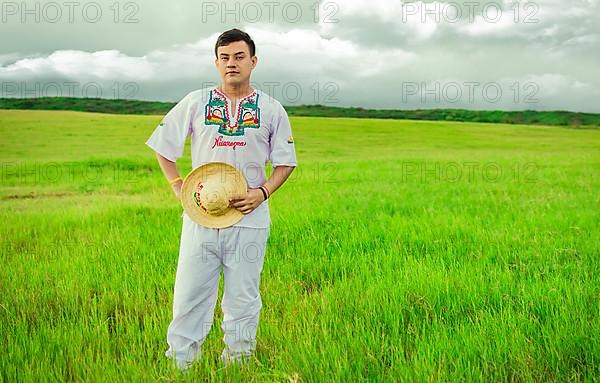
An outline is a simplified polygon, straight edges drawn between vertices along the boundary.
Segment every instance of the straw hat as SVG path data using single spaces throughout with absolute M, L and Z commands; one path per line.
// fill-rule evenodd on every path
M 220 162 L 211 162 L 192 170 L 185 178 L 180 195 L 182 206 L 189 217 L 195 222 L 203 226 L 211 228 L 223 228 L 231 226 L 240 221 L 244 215 L 240 211 L 229 206 L 229 198 L 233 195 L 247 193 L 247 184 L 243 175 L 234 167 L 228 164 Z

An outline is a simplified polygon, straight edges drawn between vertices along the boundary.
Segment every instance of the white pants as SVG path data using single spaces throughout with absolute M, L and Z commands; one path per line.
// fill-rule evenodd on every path
M 270 228 L 231 227 L 223 229 L 212 229 L 196 224 L 184 212 L 178 264 L 174 289 L 173 319 L 168 328 L 167 339 L 169 348 L 164 355 L 175 360 L 178 366 L 188 366 L 193 361 L 201 357 L 201 346 L 212 326 L 221 270 L 223 267 L 224 277 L 224 290 L 222 304 L 224 318 L 221 326 L 224 332 L 225 347 L 221 356 L 224 363 L 250 356 L 256 347 L 256 335 L 262 303 L 259 290 L 260 276 L 263 266 L 266 243 L 270 233 Z

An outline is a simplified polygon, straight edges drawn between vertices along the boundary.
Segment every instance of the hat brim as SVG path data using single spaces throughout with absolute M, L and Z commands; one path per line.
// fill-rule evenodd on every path
M 185 178 L 181 191 L 180 197 L 183 208 L 186 214 L 195 222 L 203 226 L 210 228 L 225 228 L 234 225 L 242 219 L 244 214 L 235 208 L 229 207 L 223 215 L 211 215 L 197 204 L 194 194 L 197 189 L 198 182 L 205 182 L 208 176 L 219 175 L 218 180 L 227 186 L 225 189 L 231 192 L 227 197 L 237 194 L 245 194 L 247 191 L 247 183 L 243 175 L 234 167 L 226 163 L 220 162 L 211 162 L 198 167 L 190 172 Z

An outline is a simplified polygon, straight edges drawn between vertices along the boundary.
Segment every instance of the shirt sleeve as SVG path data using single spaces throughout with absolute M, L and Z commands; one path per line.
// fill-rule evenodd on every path
M 290 122 L 287 113 L 283 107 L 279 104 L 278 108 L 278 112 L 274 120 L 274 128 L 271 134 L 270 141 L 270 157 L 269 157 L 273 167 L 282 166 L 297 166 L 297 162 L 294 144 Z
M 191 124 L 192 118 L 192 112 L 190 98 L 190 94 L 188 94 L 167 113 L 160 124 L 156 128 L 152 134 L 146 142 L 147 145 L 162 156 L 173 162 L 182 157 L 186 139 L 192 132 L 192 128 Z

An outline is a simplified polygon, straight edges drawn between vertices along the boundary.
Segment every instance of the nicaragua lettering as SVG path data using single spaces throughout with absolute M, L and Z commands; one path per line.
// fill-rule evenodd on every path
M 244 141 L 225 141 L 222 136 L 218 136 L 214 141 L 214 143 L 211 149 L 213 149 L 216 147 L 232 147 L 234 151 L 235 150 L 237 146 L 246 146 L 246 142 Z

